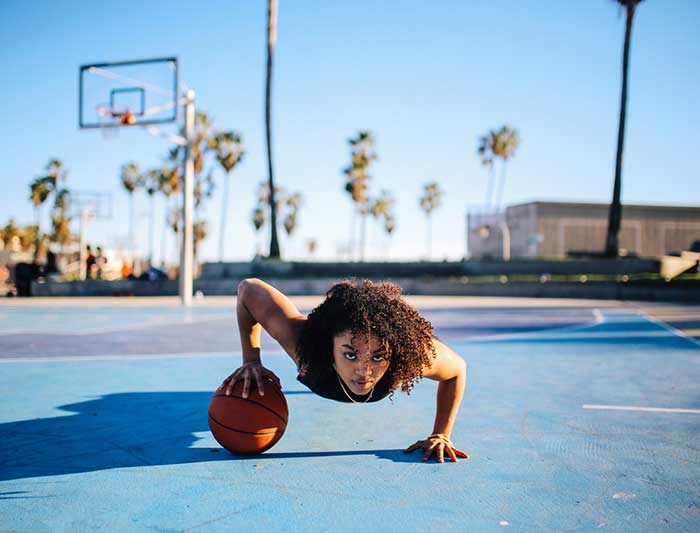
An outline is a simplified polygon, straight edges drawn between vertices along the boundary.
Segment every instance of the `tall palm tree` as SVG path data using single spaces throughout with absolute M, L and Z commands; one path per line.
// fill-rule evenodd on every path
M 120 179 L 122 185 L 129 195 L 129 234 L 128 241 L 130 253 L 133 260 L 134 254 L 134 236 L 133 232 L 134 226 L 134 192 L 143 184 L 143 179 L 135 162 L 129 162 L 121 166 Z
M 49 160 L 46 166 L 46 175 L 36 178 L 30 185 L 30 199 L 34 205 L 35 213 L 35 222 L 37 229 L 34 257 L 38 258 L 41 236 L 41 208 L 51 195 L 57 195 L 59 184 L 66 181 L 68 173 L 64 166 L 62 161 L 54 158 Z
M 342 171 L 346 176 L 345 190 L 350 194 L 352 200 L 355 205 L 351 227 L 351 244 L 352 252 L 354 256 L 354 241 L 356 213 L 360 215 L 361 219 L 360 242 L 360 260 L 364 260 L 365 250 L 366 218 L 370 211 L 368 192 L 368 182 L 371 177 L 367 172 L 369 166 L 377 157 L 374 151 L 375 139 L 369 131 L 359 131 L 357 136 L 348 140 L 351 148 L 351 164 Z
M 637 6 L 642 0 L 614 0 L 626 9 L 626 22 L 623 55 L 621 99 L 620 107 L 616 159 L 613 195 L 609 210 L 609 216 L 605 250 L 605 256 L 610 257 L 617 257 L 619 253 L 619 243 L 618 236 L 621 224 L 622 212 L 621 197 L 622 160 L 625 131 L 629 54 L 633 17 Z
M 265 105 L 265 116 L 266 138 L 268 170 L 269 202 L 270 209 L 271 237 L 269 255 L 269 259 L 281 259 L 277 232 L 277 206 L 275 198 L 275 189 L 273 171 L 271 128 L 271 95 L 273 60 L 273 56 L 276 39 L 277 9 L 278 5 L 277 0 L 268 0 L 268 28 L 266 82 Z
M 519 135 L 516 131 L 504 125 L 496 133 L 493 149 L 494 156 L 501 159 L 501 175 L 500 186 L 496 195 L 495 207 L 498 212 L 501 209 L 502 197 L 505 185 L 506 177 L 506 166 L 507 162 L 514 154 L 519 145 Z
M 477 148 L 477 152 L 481 159 L 482 165 L 487 167 L 489 172 L 489 180 L 487 184 L 487 189 L 484 209 L 488 213 L 491 209 L 492 196 L 494 184 L 494 162 L 495 158 L 494 149 L 496 138 L 496 133 L 494 130 L 490 130 L 487 134 L 480 137 L 479 144 Z
M 240 134 L 233 131 L 219 132 L 212 138 L 217 160 L 225 172 L 224 186 L 219 238 L 219 262 L 223 261 L 225 236 L 226 236 L 226 226 L 228 215 L 229 186 L 230 182 L 230 173 L 241 160 L 245 153 Z
M 179 165 L 176 164 L 172 166 L 168 165 L 163 166 L 160 170 L 158 181 L 159 191 L 163 194 L 164 202 L 164 210 L 165 214 L 161 242 L 161 262 L 165 262 L 165 253 L 166 233 L 170 225 L 171 197 L 180 192 L 182 184 L 181 174 Z M 176 244 L 176 251 L 179 245 L 180 244 Z
M 506 178 L 506 162 L 514 155 L 519 143 L 519 135 L 516 131 L 507 126 L 503 125 L 499 130 L 489 130 L 486 135 L 481 137 L 477 148 L 477 152 L 481 159 L 482 165 L 487 166 L 489 170 L 489 180 L 487 188 L 487 194 L 485 207 L 486 211 L 496 210 L 497 211 L 501 209 L 501 204 Z M 501 159 L 501 175 L 500 186 L 495 180 L 495 163 L 497 159 Z M 496 196 L 494 204 L 490 203 L 494 191 Z
M 302 194 L 298 192 L 287 196 L 284 203 L 286 208 L 286 212 L 283 221 L 283 226 L 291 244 L 291 237 L 297 226 L 297 219 L 299 211 L 302 205 Z M 292 253 L 295 252 L 294 247 L 292 247 Z
M 160 169 L 152 168 L 145 172 L 143 176 L 143 183 L 144 189 L 149 199 L 149 263 L 153 264 L 154 248 L 154 210 L 155 193 L 160 189 L 159 185 Z
M 419 202 L 421 208 L 426 214 L 427 225 L 426 240 L 427 258 L 430 259 L 432 254 L 432 226 L 431 222 L 432 212 L 439 207 L 442 198 L 443 192 L 439 187 L 438 182 L 432 182 L 424 185 L 424 189 L 423 196 L 420 197 Z
M 57 243 L 62 251 L 74 241 L 74 237 L 70 230 L 70 226 L 72 219 L 70 212 L 70 192 L 67 188 L 62 188 L 56 191 L 54 198 L 54 204 L 51 215 L 52 229 L 52 233 L 50 237 L 51 241 Z
M 388 191 L 382 189 L 380 196 L 371 202 L 370 213 L 375 219 L 383 219 L 383 228 L 387 235 L 391 235 L 395 228 L 395 218 L 393 210 L 395 200 L 392 194 Z

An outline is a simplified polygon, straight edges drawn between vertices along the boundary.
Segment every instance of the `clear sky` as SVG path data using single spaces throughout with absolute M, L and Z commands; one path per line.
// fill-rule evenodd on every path
M 351 204 L 341 170 L 349 161 L 348 137 L 365 128 L 376 136 L 379 159 L 372 169 L 371 194 L 386 189 L 396 196 L 397 231 L 389 241 L 371 221 L 368 225 L 368 258 L 415 259 L 425 257 L 425 219 L 417 204 L 424 183 L 437 180 L 446 194 L 433 219 L 433 259 L 460 258 L 465 254 L 464 219 L 467 207 L 483 205 L 488 175 L 476 155 L 478 137 L 504 123 L 518 130 L 522 143 L 508 167 L 504 204 L 549 200 L 609 202 L 612 195 L 625 15 L 613 0 L 539 0 L 371 1 L 333 2 L 280 0 L 273 96 L 273 126 L 276 174 L 280 187 L 303 193 L 304 203 L 292 243 L 282 234 L 283 256 L 305 258 L 307 238 L 319 241 L 318 259 L 334 259 L 350 238 Z M 0 99 L 2 110 L 0 154 L 3 164 L 0 225 L 12 217 L 19 223 L 33 222 L 28 185 L 50 158 L 61 158 L 70 170 L 67 186 L 74 190 L 113 190 L 114 218 L 91 224 L 89 241 L 111 247 L 127 242 L 129 202 L 118 180 L 120 164 L 133 160 L 145 168 L 159 164 L 171 146 L 140 129 L 121 130 L 117 139 L 104 140 L 99 132 L 77 129 L 78 68 L 81 64 L 177 55 L 184 82 L 196 91 L 198 108 L 213 116 L 215 127 L 240 131 L 247 149 L 245 160 L 233 171 L 225 259 L 250 260 L 258 242 L 250 220 L 258 183 L 266 177 L 263 112 L 266 33 L 266 1 L 44 1 L 0 2 Z M 697 206 L 700 202 L 697 129 L 700 117 L 700 3 L 696 0 L 646 0 L 638 7 L 633 28 L 622 202 Z M 204 259 L 216 259 L 221 198 L 220 186 L 205 208 L 211 232 L 200 253 Z M 148 203 L 141 195 L 137 199 L 137 237 L 143 250 L 147 245 Z M 160 240 L 163 208 L 159 198 L 155 209 Z M 173 237 L 169 233 L 165 254 L 174 259 Z

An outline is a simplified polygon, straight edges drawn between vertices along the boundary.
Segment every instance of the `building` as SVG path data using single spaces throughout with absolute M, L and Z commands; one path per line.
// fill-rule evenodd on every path
M 500 258 L 507 257 L 509 250 L 511 258 L 561 258 L 578 253 L 602 252 L 604 248 L 608 221 L 609 204 L 554 202 L 537 201 L 507 207 L 504 214 L 488 215 L 471 213 L 467 215 L 467 243 L 468 257 L 472 259 Z M 656 257 L 688 250 L 693 242 L 700 239 L 700 207 L 645 205 L 623 205 L 623 214 L 619 240 L 621 254 L 634 255 L 641 257 Z

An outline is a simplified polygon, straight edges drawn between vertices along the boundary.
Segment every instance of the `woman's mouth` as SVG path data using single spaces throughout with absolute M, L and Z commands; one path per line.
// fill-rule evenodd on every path
M 373 385 L 373 381 L 360 381 L 356 380 L 354 382 L 357 387 L 361 389 L 365 389 L 369 388 Z

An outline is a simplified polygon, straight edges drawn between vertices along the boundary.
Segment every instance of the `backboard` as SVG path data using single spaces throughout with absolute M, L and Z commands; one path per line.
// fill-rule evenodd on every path
M 69 210 L 72 215 L 80 217 L 84 211 L 90 218 L 105 220 L 112 218 L 112 194 L 108 191 L 84 191 L 71 191 L 69 198 Z
M 179 88 L 178 65 L 176 57 L 81 65 L 79 73 L 79 128 L 109 128 L 136 125 L 159 124 L 177 121 Z

